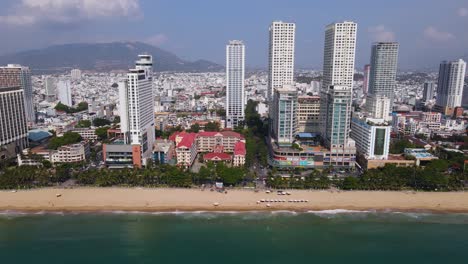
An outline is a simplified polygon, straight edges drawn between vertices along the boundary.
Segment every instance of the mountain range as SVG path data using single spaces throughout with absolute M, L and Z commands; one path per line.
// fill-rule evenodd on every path
M 133 67 L 136 59 L 139 54 L 149 54 L 153 55 L 154 71 L 161 71 L 197 72 L 220 71 L 224 69 L 221 65 L 205 60 L 190 61 L 184 60 L 172 53 L 151 45 L 140 42 L 113 42 L 111 43 L 86 43 L 55 45 L 43 49 L 31 50 L 0 56 L 0 65 L 13 64 L 19 64 L 30 67 L 35 74 L 46 73 L 57 73 L 69 71 L 70 69 L 77 68 L 83 70 L 107 71 L 116 70 L 126 70 Z

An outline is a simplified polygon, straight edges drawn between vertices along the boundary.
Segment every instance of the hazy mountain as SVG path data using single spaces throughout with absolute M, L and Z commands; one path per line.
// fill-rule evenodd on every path
M 177 71 L 194 72 L 219 71 L 223 69 L 221 65 L 204 60 L 199 60 L 192 62 L 181 59 L 172 53 L 144 43 L 138 42 L 114 42 L 112 43 L 72 44 L 57 45 L 42 49 L 26 51 L 8 55 L 0 56 L 0 65 L 12 63 L 28 66 L 32 69 L 34 73 L 50 73 L 67 71 L 73 68 L 78 68 L 84 70 L 95 70 L 99 71 L 120 70 L 126 70 L 133 66 L 138 54 L 153 54 L 154 66 L 154 71 Z

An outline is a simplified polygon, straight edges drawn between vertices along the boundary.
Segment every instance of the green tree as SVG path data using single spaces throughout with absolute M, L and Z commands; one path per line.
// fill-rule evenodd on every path
M 105 127 L 101 127 L 97 128 L 95 132 L 98 137 L 100 140 L 104 140 L 108 139 L 108 135 L 107 133 L 110 128 L 111 127 L 103 126 Z
M 73 132 L 67 132 L 61 137 L 53 137 L 49 142 L 49 148 L 52 149 L 56 149 L 64 145 L 66 145 L 80 142 L 82 139 L 80 135 L 80 134 Z
M 101 127 L 110 125 L 112 123 L 109 120 L 101 118 L 97 118 L 93 120 L 93 125 L 97 127 Z
M 220 128 L 219 123 L 215 122 L 208 122 L 205 126 L 205 131 L 220 131 Z
M 91 125 L 91 121 L 89 120 L 80 120 L 76 126 L 78 128 L 89 128 Z

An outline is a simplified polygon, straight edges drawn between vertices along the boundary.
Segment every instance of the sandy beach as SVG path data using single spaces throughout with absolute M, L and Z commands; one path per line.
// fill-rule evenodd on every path
M 257 193 L 252 190 L 229 190 L 228 194 L 196 189 L 157 189 L 135 188 L 86 188 L 64 189 L 47 188 L 47 189 L 8 191 L 0 191 L 0 210 L 27 211 L 163 211 L 246 211 L 279 210 L 306 211 L 342 209 L 352 210 L 403 211 L 460 212 L 468 212 L 468 192 L 433 193 L 415 192 L 370 192 L 359 191 L 345 192 L 292 190 L 290 195 L 279 196 L 274 192 L 268 194 L 263 191 Z M 286 202 L 257 202 L 263 199 L 272 200 L 285 200 Z M 289 200 L 308 200 L 308 202 L 289 202 Z

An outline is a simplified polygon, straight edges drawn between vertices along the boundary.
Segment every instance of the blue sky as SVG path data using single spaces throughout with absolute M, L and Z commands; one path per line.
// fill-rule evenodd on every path
M 358 23 L 358 41 L 356 67 L 361 68 L 369 59 L 371 43 L 375 41 L 400 41 L 400 69 L 437 68 L 439 61 L 446 59 L 468 58 L 468 0 L 395 0 L 391 1 L 379 0 L 330 0 L 326 1 L 312 0 L 238 0 L 234 1 L 216 0 L 0 0 L 0 34 L 7 37 L 0 42 L 0 55 L 21 50 L 45 47 L 54 44 L 81 42 L 144 41 L 173 52 L 185 59 L 206 59 L 223 64 L 225 56 L 225 44 L 231 39 L 242 39 L 246 45 L 247 65 L 254 67 L 265 67 L 267 63 L 268 41 L 268 26 L 274 20 L 292 21 L 296 23 L 296 66 L 306 68 L 321 68 L 322 62 L 324 27 L 333 21 L 351 20 Z

